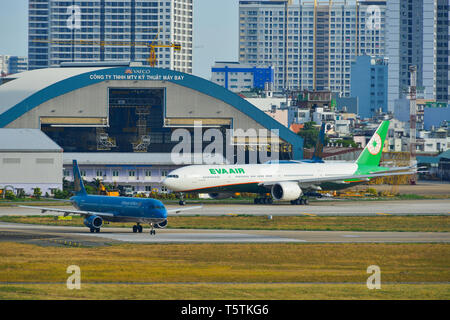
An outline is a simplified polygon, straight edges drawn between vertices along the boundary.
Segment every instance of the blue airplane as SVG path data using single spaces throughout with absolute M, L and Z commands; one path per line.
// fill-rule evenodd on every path
M 60 209 L 29 206 L 18 206 L 31 209 L 39 209 L 43 213 L 48 211 L 64 213 L 64 217 L 71 214 L 78 214 L 84 217 L 84 225 L 89 228 L 91 233 L 98 233 L 103 225 L 103 221 L 114 222 L 136 222 L 132 229 L 134 233 L 142 233 L 143 229 L 140 223 L 149 223 L 151 227 L 150 235 L 156 235 L 155 228 L 165 228 L 168 223 L 168 214 L 189 210 L 199 209 L 203 206 L 196 206 L 174 209 L 167 209 L 161 201 L 150 198 L 142 198 L 114 197 L 98 195 L 88 195 L 84 186 L 76 160 L 73 160 L 73 168 L 75 192 L 75 196 L 71 197 L 70 201 L 77 210 Z

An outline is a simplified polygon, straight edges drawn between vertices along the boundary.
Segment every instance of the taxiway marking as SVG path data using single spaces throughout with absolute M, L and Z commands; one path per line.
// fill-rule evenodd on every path
M 303 215 L 312 216 L 316 217 L 317 215 L 309 213 L 302 213 Z

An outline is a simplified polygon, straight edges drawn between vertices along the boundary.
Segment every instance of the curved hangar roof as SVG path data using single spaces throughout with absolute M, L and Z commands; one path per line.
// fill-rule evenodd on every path
M 15 79 L 0 85 L 0 128 L 6 126 L 34 108 L 50 100 L 75 90 L 108 80 L 142 80 L 165 81 L 194 90 L 222 101 L 248 116 L 267 129 L 279 129 L 280 138 L 291 144 L 293 149 L 293 156 L 296 160 L 302 157 L 303 140 L 299 136 L 236 94 L 203 78 L 171 70 L 146 67 L 65 67 L 63 68 L 51 68 L 34 70 L 12 75 L 8 78 Z

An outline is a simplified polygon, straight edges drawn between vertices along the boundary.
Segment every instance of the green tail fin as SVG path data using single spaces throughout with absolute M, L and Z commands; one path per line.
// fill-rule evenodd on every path
M 389 121 L 383 121 L 378 128 L 356 161 L 358 165 L 378 166 L 381 158 L 382 152 L 387 135 L 389 126 Z

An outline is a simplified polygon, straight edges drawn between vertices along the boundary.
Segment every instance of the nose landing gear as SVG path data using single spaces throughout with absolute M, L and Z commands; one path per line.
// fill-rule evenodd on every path
M 150 233 L 150 235 L 156 235 L 156 230 L 155 232 L 153 223 L 150 223 L 151 228 Z
M 182 206 L 186 205 L 186 200 L 185 202 L 183 193 L 180 193 L 180 196 L 179 205 Z

